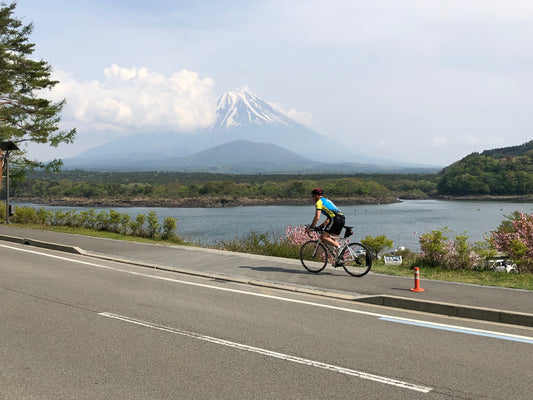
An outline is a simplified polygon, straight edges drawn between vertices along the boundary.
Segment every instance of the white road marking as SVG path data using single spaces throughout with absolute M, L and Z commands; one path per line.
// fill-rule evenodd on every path
M 271 299 L 281 301 L 311 306 L 328 309 L 345 312 L 376 317 L 382 319 L 388 318 L 393 319 L 414 325 L 419 324 L 424 324 L 427 322 L 419 320 L 399 317 L 383 314 L 330 305 L 323 304 L 271 295 L 251 292 L 206 284 L 185 281 L 178 279 L 147 274 L 143 273 L 95 263 L 44 253 L 28 249 L 23 249 L 0 244 L 0 246 L 18 251 L 25 252 L 76 263 L 133 275 L 187 285 L 251 296 Z M 446 330 L 459 329 L 464 333 L 471 332 L 483 333 L 495 337 L 503 335 L 500 332 L 490 331 L 445 324 L 431 323 L 435 326 L 439 326 L 445 328 L 449 328 Z M 521 341 L 533 341 L 533 337 L 506 334 L 506 336 L 522 339 Z
M 216 344 L 263 355 L 283 360 L 327 370 L 346 375 L 390 385 L 428 394 L 432 388 L 409 383 L 402 381 L 350 369 L 299 357 L 230 341 L 197 333 L 164 326 L 128 317 L 106 312 L 103 312 L 98 315 L 115 319 L 153 329 L 188 337 Z
M 517 335 L 499 333 L 476 329 L 470 328 L 459 327 L 451 325 L 418 321 L 399 318 L 393 318 L 381 317 L 380 320 L 413 325 L 418 326 L 455 332 L 488 337 L 506 340 L 516 341 L 531 344 L 533 344 L 533 338 Z

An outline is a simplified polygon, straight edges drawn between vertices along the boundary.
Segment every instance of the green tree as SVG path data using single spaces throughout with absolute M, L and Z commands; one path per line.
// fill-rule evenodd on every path
M 75 129 L 68 131 L 59 131 L 60 113 L 65 104 L 65 100 L 55 102 L 43 97 L 43 91 L 52 89 L 58 82 L 51 79 L 51 66 L 44 60 L 37 61 L 31 58 L 35 45 L 29 42 L 29 37 L 33 29 L 33 24 L 25 25 L 13 16 L 16 6 L 16 2 L 9 5 L 0 4 L 0 141 L 5 141 L 47 143 L 55 147 L 62 143 L 71 143 L 75 136 Z M 27 168 L 43 167 L 57 169 L 61 164 L 61 160 L 54 160 L 46 163 L 30 160 L 24 157 L 24 151 L 17 156 L 13 157 L 14 176 Z
M 378 254 L 382 251 L 387 248 L 393 248 L 393 241 L 389 239 L 384 235 L 374 237 L 368 236 L 361 240 L 362 244 L 369 248 L 369 249 L 373 254 L 373 256 L 377 258 Z

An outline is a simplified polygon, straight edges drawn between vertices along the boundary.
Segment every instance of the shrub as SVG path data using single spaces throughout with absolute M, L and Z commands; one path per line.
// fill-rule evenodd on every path
M 125 213 L 123 215 L 122 213 L 120 217 L 121 233 L 125 235 L 129 235 L 130 233 L 130 222 L 131 218 L 129 214 Z
M 36 215 L 36 219 L 34 222 L 41 225 L 49 225 L 52 218 L 52 213 L 48 211 L 47 211 L 42 207 L 37 210 Z
M 145 230 L 144 227 L 143 227 L 146 221 L 146 216 L 143 214 L 138 214 L 136 217 L 135 221 L 130 222 L 130 228 L 134 236 L 142 236 L 140 237 L 146 236 Z
M 90 229 L 143 237 L 158 238 L 180 242 L 180 238 L 175 233 L 177 226 L 176 219 L 168 216 L 164 221 L 162 234 L 160 225 L 155 211 L 150 211 L 148 218 L 143 214 L 137 215 L 135 221 L 131 221 L 131 217 L 126 213 L 122 214 L 114 210 L 102 211 L 97 214 L 94 209 L 85 210 L 78 213 L 71 211 L 64 212 L 60 210 L 53 212 L 47 211 L 42 208 L 36 210 L 31 207 L 17 207 L 16 212 L 12 219 L 14 223 L 47 225 L 58 226 L 64 226 Z M 5 212 L 5 207 L 0 202 L 0 212 Z
M 420 236 L 419 240 L 421 249 L 421 259 L 427 266 L 434 267 L 441 265 L 447 264 L 446 257 L 450 250 L 450 243 L 447 236 L 440 230 L 434 230 Z M 447 231 L 447 228 L 443 229 Z
M 421 251 L 420 258 L 420 262 L 429 267 L 441 267 L 454 270 L 465 269 L 476 269 L 480 267 L 482 263 L 482 258 L 476 250 L 481 248 L 481 245 L 473 245 L 467 242 L 468 236 L 465 234 L 455 236 L 454 240 L 449 240 L 448 236 L 444 233 L 449 231 L 448 227 L 441 230 L 434 230 L 420 236 L 420 242 Z
M 177 228 L 177 220 L 174 218 L 170 217 L 166 217 L 163 222 L 163 227 L 162 238 L 165 240 L 172 240 L 175 236 L 175 231 Z
M 252 231 L 245 237 L 219 243 L 219 247 L 225 250 L 264 255 L 291 258 L 299 258 L 300 245 L 292 243 L 287 239 L 281 238 L 276 238 L 271 235 L 264 233 L 258 233 Z
M 506 253 L 518 264 L 520 272 L 533 272 L 533 214 L 529 215 L 516 211 L 506 218 L 508 219 L 502 222 L 496 231 L 494 231 L 489 239 L 496 249 Z
M 148 235 L 150 238 L 154 238 L 158 234 L 160 229 L 160 225 L 156 214 L 155 211 L 150 211 L 148 215 L 147 221 L 148 225 Z
M 33 223 L 37 218 L 37 213 L 35 209 L 27 207 L 16 207 L 15 215 L 14 215 L 9 219 L 13 222 L 18 223 Z M 4 209 L 5 211 L 5 206 Z
M 368 236 L 361 240 L 361 243 L 367 247 L 372 252 L 374 257 L 377 258 L 378 254 L 385 249 L 393 247 L 393 241 L 389 239 L 384 235 L 374 237 Z
M 80 222 L 80 226 L 89 229 L 97 229 L 98 224 L 98 220 L 95 209 L 88 209 L 90 210 L 82 211 L 80 212 L 79 217 Z

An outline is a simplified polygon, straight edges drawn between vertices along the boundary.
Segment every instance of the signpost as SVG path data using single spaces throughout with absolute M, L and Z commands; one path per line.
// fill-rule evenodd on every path
M 20 150 L 14 142 L 10 141 L 6 141 L 4 142 L 0 142 L 0 149 L 3 151 L 1 156 L 3 160 L 2 167 L 5 167 L 6 185 L 6 224 L 10 224 L 9 217 L 12 215 L 9 202 L 9 194 L 10 190 L 9 183 L 10 185 L 9 176 L 9 156 L 11 151 L 15 151 Z

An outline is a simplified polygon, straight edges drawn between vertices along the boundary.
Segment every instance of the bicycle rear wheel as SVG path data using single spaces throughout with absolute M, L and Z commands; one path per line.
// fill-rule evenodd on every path
M 351 243 L 344 249 L 341 255 L 343 262 L 343 267 L 346 272 L 350 275 L 357 277 L 361 277 L 365 275 L 370 271 L 372 264 L 372 256 L 369 250 L 363 245 L 359 243 Z
M 324 245 L 316 240 L 310 240 L 303 244 L 300 250 L 300 259 L 303 266 L 310 272 L 317 273 L 323 270 L 326 266 L 328 258 L 328 254 L 326 249 Z

